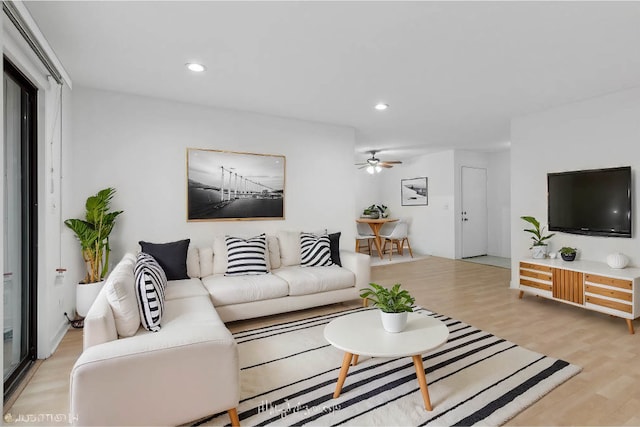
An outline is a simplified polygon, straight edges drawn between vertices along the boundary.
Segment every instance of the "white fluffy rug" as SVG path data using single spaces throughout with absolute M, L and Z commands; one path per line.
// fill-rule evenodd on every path
M 313 425 L 402 426 L 436 425 L 441 426 L 464 425 L 501 425 L 559 385 L 580 372 L 581 368 L 560 360 L 536 353 L 456 320 L 421 309 L 417 311 L 444 321 L 450 331 L 449 340 L 445 345 L 423 356 L 433 411 L 425 411 L 411 358 L 388 359 L 361 357 L 356 367 L 351 367 L 340 397 L 332 399 L 343 354 L 323 339 L 323 327 L 333 318 L 358 310 L 351 310 L 234 334 L 239 346 L 241 370 L 241 402 L 238 408 L 241 425 Z M 228 414 L 222 413 L 200 422 L 201 425 L 229 425 Z

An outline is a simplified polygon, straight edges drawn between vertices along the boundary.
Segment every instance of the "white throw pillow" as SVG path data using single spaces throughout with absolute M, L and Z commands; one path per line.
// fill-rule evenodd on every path
M 280 257 L 282 266 L 292 266 L 299 265 L 301 260 L 300 233 L 299 231 L 278 231 L 276 235 L 278 240 L 280 252 Z
M 128 252 L 112 271 L 107 280 L 105 286 L 106 297 L 114 315 L 116 329 L 119 337 L 129 337 L 134 335 L 140 327 L 140 318 L 137 298 L 135 292 L 135 280 L 134 276 L 135 256 Z
M 217 236 L 214 238 L 213 249 L 213 274 L 224 274 L 227 269 L 227 251 L 225 237 L 223 236 Z
M 205 247 L 203 248 L 199 248 L 200 273 L 200 277 L 206 277 L 212 275 L 214 271 L 214 255 L 212 247 Z
M 187 269 L 187 274 L 189 278 L 197 278 L 201 277 L 199 255 L 199 249 L 192 246 L 189 246 L 187 253 L 186 263 Z
M 271 236 L 267 236 L 267 243 L 269 255 L 267 258 L 269 270 L 281 268 L 281 258 L 279 246 L 277 236 Z

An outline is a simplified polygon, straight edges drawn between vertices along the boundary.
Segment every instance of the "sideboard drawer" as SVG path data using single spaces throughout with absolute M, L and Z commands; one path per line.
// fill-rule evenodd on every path
M 585 292 L 588 293 L 600 295 L 619 300 L 630 302 L 632 302 L 633 298 L 633 294 L 629 292 L 620 291 L 608 288 L 596 286 L 590 284 L 586 284 L 585 288 Z
M 632 281 L 628 280 L 619 279 L 591 274 L 587 273 L 585 276 L 585 281 L 600 284 L 616 287 L 629 290 L 632 290 L 633 286 Z
M 589 295 L 587 295 L 585 299 L 587 303 L 590 303 L 599 306 L 606 307 L 612 309 L 621 311 L 627 313 L 632 313 L 632 307 L 630 304 L 626 304 L 622 302 L 614 301 L 596 297 Z

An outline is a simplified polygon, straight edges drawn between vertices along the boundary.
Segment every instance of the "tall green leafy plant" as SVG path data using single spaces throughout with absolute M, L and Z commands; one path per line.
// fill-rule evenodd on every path
M 82 256 L 88 271 L 82 283 L 93 283 L 101 281 L 106 275 L 108 271 L 110 247 L 109 242 L 109 236 L 113 229 L 116 218 L 124 211 L 109 211 L 111 201 L 116 191 L 114 188 L 106 188 L 87 198 L 85 206 L 85 219 L 67 219 L 63 223 L 74 232 L 81 246 Z
M 384 312 L 389 313 L 413 312 L 412 304 L 416 301 L 407 290 L 401 290 L 401 284 L 396 284 L 391 288 L 386 288 L 375 283 L 370 283 L 368 288 L 364 288 L 360 290 L 360 297 L 368 299 L 377 307 Z
M 529 216 L 521 216 L 521 219 L 531 224 L 534 227 L 529 229 L 524 229 L 524 231 L 532 234 L 531 238 L 533 242 L 531 249 L 535 246 L 544 246 L 548 243 L 544 242 L 549 239 L 556 234 L 543 235 L 544 231 L 544 227 L 541 228 L 539 221 L 535 217 Z

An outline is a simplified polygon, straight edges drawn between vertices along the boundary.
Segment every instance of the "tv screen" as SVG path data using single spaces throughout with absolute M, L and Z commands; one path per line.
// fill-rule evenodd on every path
M 549 230 L 578 234 L 621 237 L 631 237 L 631 167 L 626 167 L 554 173 L 548 173 L 548 220 Z

